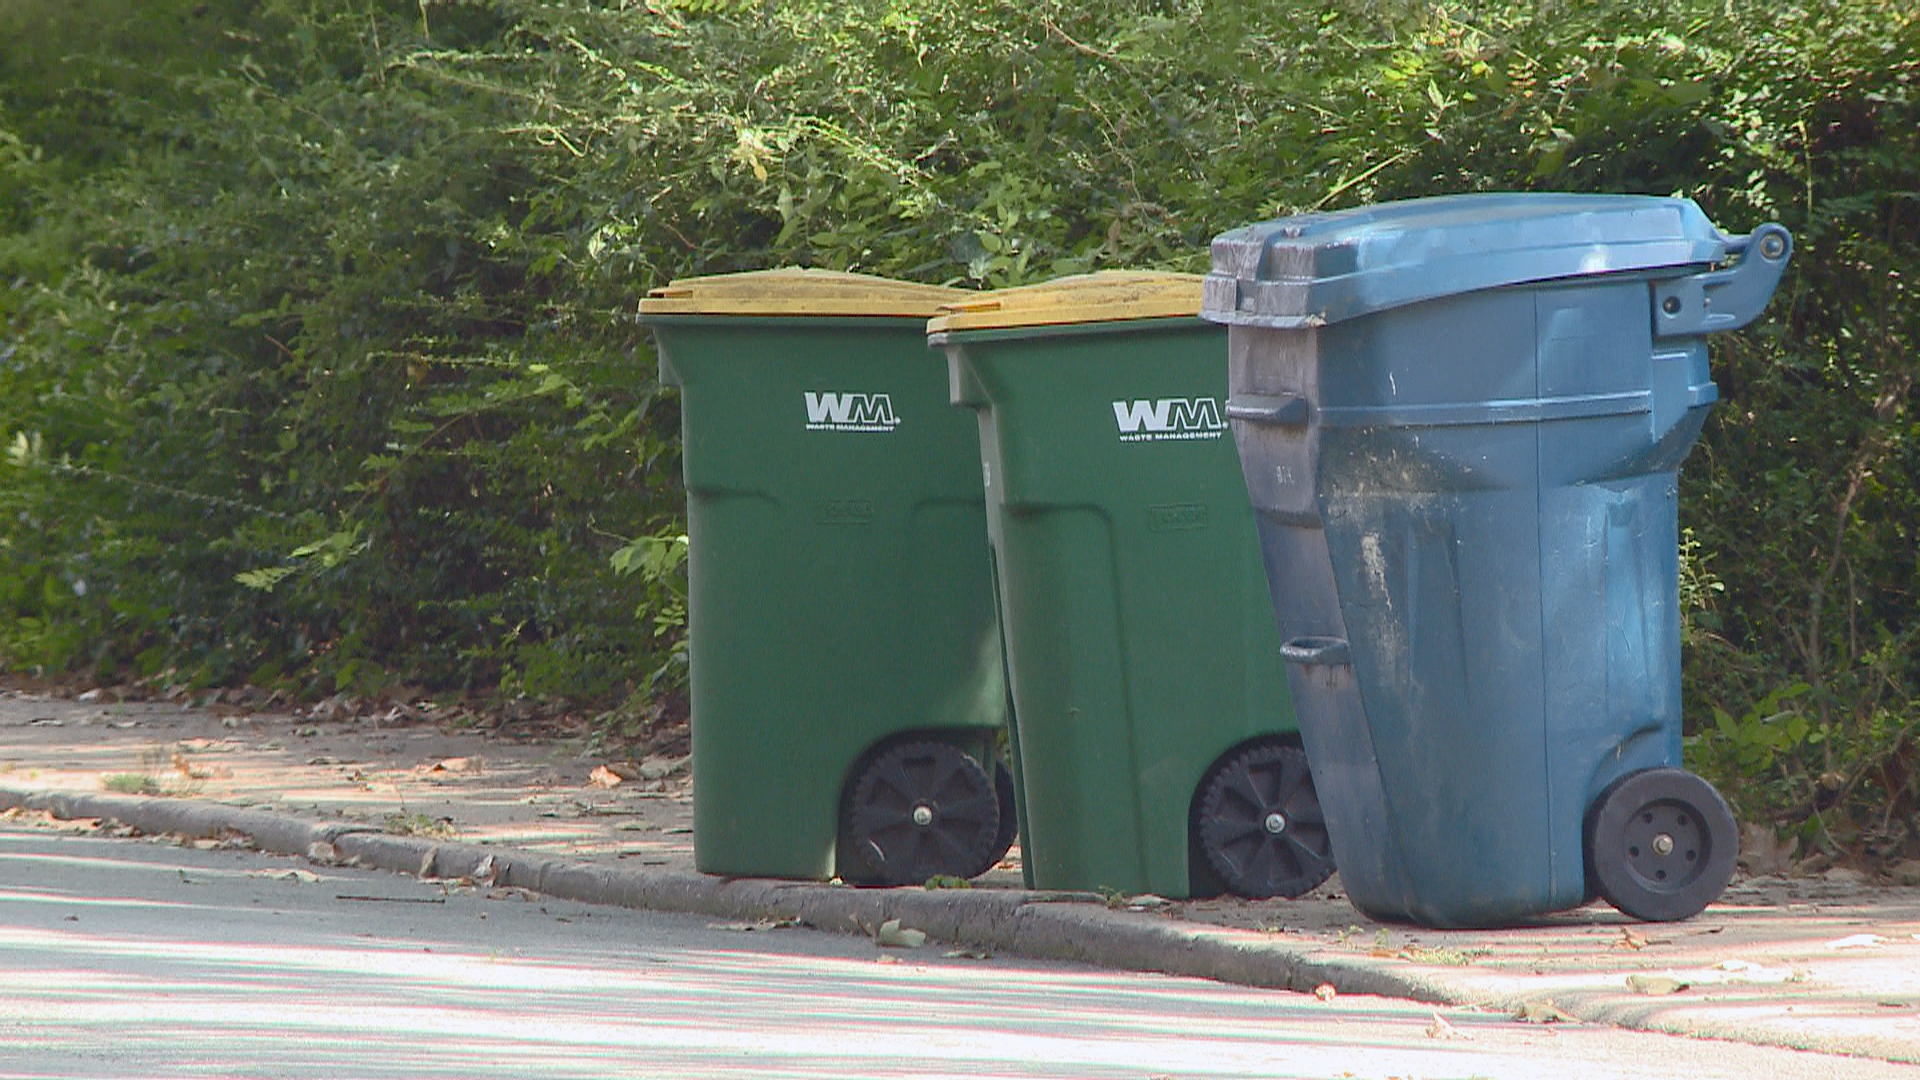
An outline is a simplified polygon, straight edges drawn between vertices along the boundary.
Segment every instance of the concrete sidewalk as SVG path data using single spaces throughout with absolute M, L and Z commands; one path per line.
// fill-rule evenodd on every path
M 690 786 L 683 759 L 612 763 L 571 742 L 521 743 L 443 729 L 416 716 L 348 717 L 256 713 L 234 708 L 55 700 L 0 692 L 0 812 L 18 822 L 107 820 L 146 834 L 254 844 L 260 849 L 584 901 L 700 913 L 748 926 L 793 922 L 859 933 L 894 918 L 947 944 L 1324 994 L 1370 993 L 1519 1015 L 1543 1023 L 1581 1021 L 1920 1064 L 1920 888 L 1874 885 L 1845 870 L 1818 877 L 1742 877 L 1703 915 L 1679 924 L 1637 924 L 1602 904 L 1542 920 L 1536 927 L 1490 931 L 1437 931 L 1372 923 L 1345 902 L 1337 880 L 1298 901 L 1180 901 L 1024 892 L 1013 859 L 968 889 L 855 889 L 834 884 L 713 878 L 693 870 Z

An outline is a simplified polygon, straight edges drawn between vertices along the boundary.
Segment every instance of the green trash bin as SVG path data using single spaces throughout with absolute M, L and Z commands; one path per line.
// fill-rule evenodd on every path
M 968 293 L 859 275 L 789 269 L 678 280 L 641 301 L 641 317 L 658 346 L 663 382 L 680 387 L 688 529 L 690 692 L 696 867 L 713 874 L 916 885 L 936 875 L 973 877 L 999 862 L 1014 834 L 1013 780 L 999 761 L 1008 703 L 989 568 L 975 426 L 949 406 L 942 366 L 925 351 L 924 326 L 939 304 Z
M 946 352 L 953 402 L 977 411 L 991 546 L 1013 698 L 1012 732 L 1023 824 L 1023 858 L 1031 886 L 1190 897 L 1230 892 L 1252 897 L 1301 895 L 1330 875 L 1332 858 L 1292 708 L 1255 525 L 1222 409 L 1226 396 L 1225 333 L 1200 319 L 1201 277 L 1188 275 L 1107 272 L 984 294 L 953 304 L 928 324 L 929 342 Z

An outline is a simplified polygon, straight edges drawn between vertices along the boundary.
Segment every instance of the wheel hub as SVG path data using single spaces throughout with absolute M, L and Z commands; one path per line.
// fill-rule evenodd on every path
M 1194 837 L 1209 867 L 1229 892 L 1251 899 L 1302 895 L 1330 876 L 1334 864 L 1305 754 L 1298 748 L 1265 740 L 1241 749 L 1217 762 L 1203 781 L 1194 811 Z
M 1659 800 L 1644 806 L 1625 830 L 1627 865 L 1646 882 L 1657 888 L 1676 886 L 1694 877 L 1699 869 L 1699 854 L 1708 842 L 1698 816 L 1682 805 L 1670 800 Z
M 1737 825 L 1723 798 L 1704 780 L 1679 768 L 1660 766 L 1630 774 L 1609 785 L 1590 810 L 1585 832 L 1586 868 L 1596 892 L 1629 916 L 1652 921 L 1670 921 L 1695 916 L 1720 895 L 1733 873 L 1738 844 Z
M 846 849 L 862 864 L 848 866 L 858 884 L 919 885 L 935 875 L 974 877 L 998 862 L 1000 849 L 994 847 L 1000 828 L 999 797 L 994 779 L 962 748 L 942 742 L 920 741 L 891 745 L 866 764 L 844 801 L 843 820 Z

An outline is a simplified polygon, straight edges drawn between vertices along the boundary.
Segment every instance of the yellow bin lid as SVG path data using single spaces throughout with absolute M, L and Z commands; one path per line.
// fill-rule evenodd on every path
M 929 323 L 928 333 L 999 329 L 1175 317 L 1197 317 L 1201 308 L 1203 275 L 1163 272 L 1105 271 L 1066 277 L 1043 283 L 993 291 L 946 303 Z
M 927 318 L 937 314 L 942 305 L 970 295 L 962 290 L 893 280 L 876 276 L 796 267 L 681 279 L 650 291 L 640 304 L 641 317 L 674 315 L 786 317 L 904 317 Z

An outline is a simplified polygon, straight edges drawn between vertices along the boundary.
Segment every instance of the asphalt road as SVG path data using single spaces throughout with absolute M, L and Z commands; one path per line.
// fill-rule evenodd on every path
M 1313 996 L 1029 961 L 948 954 L 942 947 L 883 948 L 867 937 L 797 928 L 766 928 L 552 901 L 526 892 L 336 868 L 250 853 L 0 823 L 0 1077 L 968 1077 L 1313 1077 L 1740 1077 L 1920 1077 L 1920 1068 L 1564 1023 L 1543 1024 L 1375 998 Z

